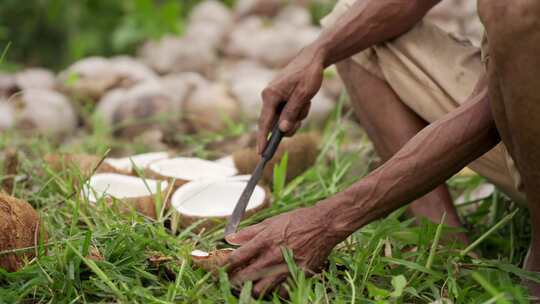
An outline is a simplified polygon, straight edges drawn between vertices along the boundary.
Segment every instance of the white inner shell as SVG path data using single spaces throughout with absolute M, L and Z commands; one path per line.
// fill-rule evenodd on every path
M 150 153 L 146 153 L 122 158 L 108 158 L 103 161 L 116 169 L 121 171 L 130 172 L 134 169 L 133 164 L 139 169 L 143 169 L 147 168 L 150 163 L 155 161 L 169 158 L 169 154 L 166 152 L 154 152 Z
M 160 190 L 163 191 L 167 188 L 168 184 L 166 181 L 160 181 L 149 179 L 143 180 L 142 178 L 110 173 L 100 173 L 92 176 L 87 185 L 84 186 L 83 191 L 83 195 L 88 195 L 89 201 L 95 203 L 100 197 L 113 197 L 118 199 L 135 198 L 150 196 L 156 194 L 158 190 L 158 184 Z
M 172 200 L 173 207 L 182 215 L 198 217 L 223 217 L 231 215 L 238 200 L 247 184 L 246 180 L 230 179 L 228 180 L 202 181 L 191 182 L 178 189 L 173 195 Z M 246 210 L 250 210 L 259 207 L 264 203 L 266 194 L 262 187 L 256 186 L 247 206 Z
M 191 253 L 192 256 L 201 258 L 208 257 L 209 257 L 209 253 L 201 250 L 193 250 Z
M 236 168 L 233 168 L 219 164 L 215 162 L 196 158 L 178 157 L 180 158 L 167 159 L 154 162 L 148 166 L 151 170 L 164 176 L 189 181 L 193 181 L 207 179 L 211 179 L 229 177 L 237 174 Z

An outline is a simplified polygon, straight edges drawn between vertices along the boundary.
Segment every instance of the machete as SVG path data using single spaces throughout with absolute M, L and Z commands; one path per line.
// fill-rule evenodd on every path
M 254 190 L 262 175 L 265 165 L 272 159 L 284 135 L 282 131 L 279 128 L 279 120 L 277 120 L 274 125 L 270 138 L 258 164 L 255 169 L 250 178 L 238 201 L 232 214 L 229 218 L 224 233 L 224 237 L 236 232 L 236 231 L 241 220 L 244 215 L 246 208 Z M 278 111 L 279 114 L 282 111 Z

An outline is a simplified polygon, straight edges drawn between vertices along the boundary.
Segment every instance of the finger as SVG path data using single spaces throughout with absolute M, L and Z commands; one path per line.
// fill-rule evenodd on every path
M 307 102 L 309 102 L 309 98 L 307 101 L 307 96 L 302 90 L 297 88 L 293 93 L 290 98 L 287 102 L 281 114 L 280 119 L 280 129 L 285 133 L 291 131 L 299 120 L 302 112 Z
M 278 265 L 282 265 L 283 260 L 280 249 L 276 248 L 272 250 L 267 250 L 265 253 L 260 255 L 256 260 L 252 260 L 250 265 L 246 265 L 246 267 L 233 274 L 232 277 L 234 281 L 239 283 L 249 281 L 256 281 L 262 278 L 275 275 L 283 272 L 283 269 Z
M 282 273 L 267 277 L 263 279 L 256 283 L 253 289 L 253 294 L 255 298 L 259 298 L 271 292 L 278 286 L 286 280 L 288 276 L 288 269 L 286 272 L 282 272 Z
M 277 119 L 276 114 L 276 109 L 282 99 L 279 94 L 270 89 L 265 89 L 262 94 L 263 105 L 260 116 L 259 121 L 259 130 L 257 138 L 257 150 L 260 155 L 266 146 L 267 142 L 268 135 L 270 132 L 274 123 Z
M 229 257 L 227 261 L 227 271 L 230 273 L 234 273 L 237 268 L 247 265 L 249 261 L 259 256 L 264 251 L 265 247 L 265 242 L 260 240 L 255 239 L 255 240 L 250 241 L 241 247 L 235 250 Z
M 261 223 L 246 228 L 236 233 L 232 234 L 229 235 L 225 237 L 226 242 L 231 245 L 242 245 L 250 241 L 251 240 L 259 233 L 264 229 L 266 225 L 264 225 Z
M 300 113 L 299 119 L 300 121 L 305 119 L 308 115 L 310 110 L 311 105 L 311 101 L 305 105 Z
M 290 131 L 285 134 L 285 136 L 290 137 L 294 135 L 297 131 L 301 127 L 302 123 L 301 121 L 298 121 L 295 125 Z

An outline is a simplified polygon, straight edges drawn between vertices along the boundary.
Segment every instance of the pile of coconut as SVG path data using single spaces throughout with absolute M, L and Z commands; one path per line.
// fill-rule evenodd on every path
M 98 57 L 88 57 L 74 63 L 56 75 L 44 69 L 32 68 L 13 74 L 0 74 L 0 130 L 11 128 L 49 135 L 69 136 L 75 134 L 79 126 L 86 126 L 79 113 L 79 109 L 95 109 L 96 116 L 105 124 L 111 127 L 115 135 L 130 138 L 147 134 L 157 134 L 160 139 L 167 131 L 182 132 L 212 132 L 222 130 L 237 121 L 255 122 L 260 110 L 261 92 L 281 67 L 291 60 L 300 49 L 315 39 L 320 31 L 320 27 L 312 23 L 310 13 L 301 1 L 287 5 L 281 1 L 241 1 L 232 9 L 215 0 L 206 0 L 194 7 L 189 17 L 185 32 L 181 35 L 168 35 L 156 40 L 151 40 L 141 45 L 137 57 L 119 56 L 110 58 Z M 315 96 L 309 121 L 320 122 L 326 118 L 332 109 L 341 91 L 341 85 L 334 71 L 330 73 L 322 91 Z

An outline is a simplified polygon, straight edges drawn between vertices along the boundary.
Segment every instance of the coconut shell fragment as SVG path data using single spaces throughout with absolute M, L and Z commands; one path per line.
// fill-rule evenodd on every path
M 37 213 L 30 204 L 25 201 L 12 197 L 0 191 L 0 252 L 17 249 L 33 247 L 38 244 L 40 237 L 40 220 Z M 30 260 L 35 257 L 35 249 L 30 249 L 25 251 L 0 255 L 0 268 L 10 271 L 16 271 L 23 267 L 26 261 Z
M 283 140 L 271 161 L 267 164 L 263 173 L 263 180 L 267 183 L 273 182 L 273 174 L 274 166 L 280 163 L 286 152 L 288 156 L 287 171 L 287 182 L 300 175 L 315 163 L 318 153 L 318 139 L 316 134 L 298 134 L 292 138 L 288 138 Z M 251 174 L 257 165 L 260 159 L 260 155 L 256 152 L 255 148 L 249 148 L 240 150 L 233 154 L 234 163 L 240 174 Z
M 191 181 L 195 181 L 211 179 L 221 179 L 233 176 L 237 174 L 237 170 L 217 163 L 212 161 L 197 158 L 181 157 L 159 160 L 149 164 L 147 172 L 146 172 L 148 176 L 156 179 L 167 180 L 175 180 L 174 187 L 179 187 Z
M 87 197 L 90 203 L 95 204 L 102 199 L 107 203 L 112 205 L 114 201 L 120 204 L 118 206 L 121 212 L 127 212 L 134 210 L 144 215 L 154 219 L 157 217 L 156 208 L 156 195 L 161 191 L 161 199 L 164 201 L 169 191 L 168 182 L 123 175 L 111 173 L 101 173 L 92 176 L 83 189 L 82 193 L 83 197 Z
M 222 249 L 216 250 L 209 252 L 198 250 L 193 250 L 191 253 L 191 257 L 194 265 L 205 270 L 209 272 L 216 272 L 220 268 L 226 265 L 227 260 L 231 253 L 235 250 L 227 248 L 228 249 Z
M 173 195 L 170 203 L 180 217 L 180 227 L 185 228 L 197 223 L 196 231 L 200 231 L 203 229 L 210 229 L 225 222 L 231 215 L 237 202 L 246 186 L 249 176 L 238 176 L 215 180 L 204 180 L 187 183 L 178 189 Z M 257 185 L 255 188 L 246 208 L 245 219 L 256 213 L 270 206 L 270 192 L 263 186 Z

